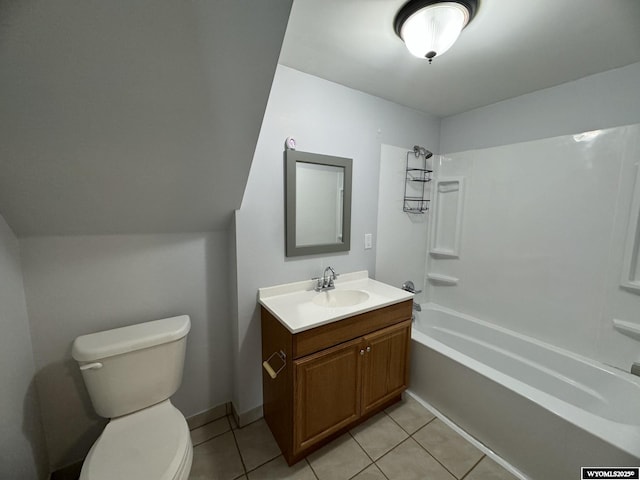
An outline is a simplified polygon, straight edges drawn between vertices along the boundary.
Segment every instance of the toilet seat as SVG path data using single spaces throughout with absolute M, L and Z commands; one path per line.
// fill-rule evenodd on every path
M 158 404 L 122 417 L 112 419 L 92 447 L 83 464 L 80 480 L 182 480 L 187 478 L 191 467 L 193 450 L 188 427 L 184 417 L 169 401 L 165 401 Z

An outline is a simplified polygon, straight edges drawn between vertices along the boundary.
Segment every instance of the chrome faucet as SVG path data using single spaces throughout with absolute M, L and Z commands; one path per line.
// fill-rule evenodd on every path
M 422 290 L 416 290 L 415 287 L 414 283 L 410 280 L 407 281 L 403 283 L 401 288 L 406 291 L 415 294 L 417 294 L 422 292 Z M 420 304 L 416 303 L 414 299 L 413 304 L 413 309 L 417 311 L 421 311 L 421 307 Z
M 334 270 L 331 266 L 327 266 L 324 271 L 322 277 L 315 277 L 311 280 L 318 280 L 314 290 L 319 291 L 324 291 L 334 289 L 335 287 L 334 281 L 339 275 Z

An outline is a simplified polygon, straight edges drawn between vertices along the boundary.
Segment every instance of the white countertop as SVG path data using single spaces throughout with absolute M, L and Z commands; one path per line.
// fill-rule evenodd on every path
M 309 280 L 263 288 L 259 288 L 258 302 L 272 314 L 293 334 L 349 317 L 408 300 L 413 298 L 413 294 L 403 290 L 372 279 L 368 277 L 368 271 L 360 271 L 341 275 L 335 280 L 335 290 L 359 290 L 369 293 L 369 298 L 363 302 L 353 306 L 337 307 L 328 307 L 316 305 L 312 300 L 320 293 L 313 290 L 316 284 L 315 280 Z

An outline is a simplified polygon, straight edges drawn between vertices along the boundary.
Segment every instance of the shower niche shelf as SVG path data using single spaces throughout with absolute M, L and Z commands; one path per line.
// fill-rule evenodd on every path
M 617 319 L 613 319 L 612 321 L 614 328 L 621 333 L 638 341 L 640 341 L 640 324 L 637 324 L 630 322 Z
M 621 286 L 628 291 L 636 294 L 640 294 L 640 165 L 637 169 L 631 207 L 631 213 L 628 221 L 626 242 L 624 254 L 623 267 L 621 282 Z
M 460 253 L 461 235 L 463 216 L 464 194 L 464 177 L 441 177 L 436 180 L 434 188 L 434 218 L 432 218 L 430 255 L 435 258 L 459 258 Z
M 431 181 L 432 169 L 427 168 L 427 159 L 431 157 L 432 153 L 422 147 L 414 146 L 413 151 L 408 151 L 406 156 L 405 177 L 405 184 L 403 204 L 403 211 L 407 213 L 416 214 L 422 214 L 429 210 L 429 204 L 428 193 L 425 187 L 427 183 Z M 413 154 L 414 160 L 413 165 L 409 160 Z
M 454 286 L 458 284 L 459 280 L 458 278 L 447 275 L 441 274 L 432 273 L 428 273 L 427 278 L 431 283 L 439 285 Z

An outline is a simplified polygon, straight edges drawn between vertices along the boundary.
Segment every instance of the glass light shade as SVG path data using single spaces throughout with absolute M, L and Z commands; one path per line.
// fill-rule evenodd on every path
M 429 58 L 442 55 L 454 44 L 469 19 L 469 12 L 463 5 L 453 2 L 445 2 L 428 6 L 418 11 L 409 17 L 401 27 L 400 34 L 410 53 L 419 58 L 425 58 L 430 52 L 434 52 Z

